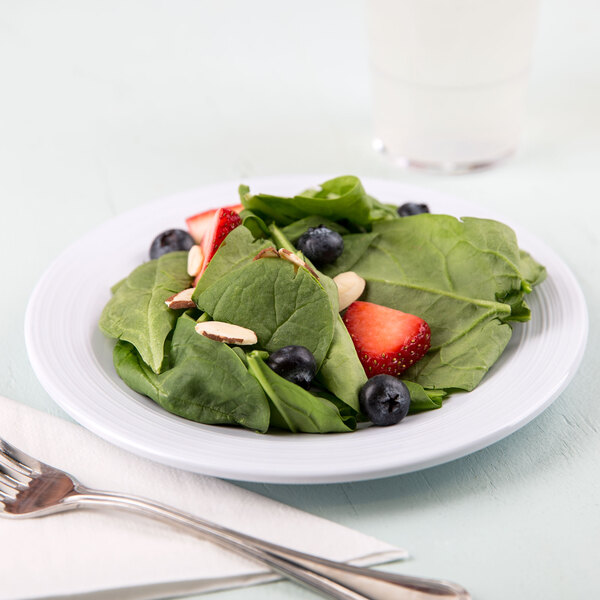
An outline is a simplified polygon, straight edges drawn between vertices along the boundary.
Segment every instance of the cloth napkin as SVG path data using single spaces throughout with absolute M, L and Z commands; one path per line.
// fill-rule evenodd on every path
M 37 519 L 15 520 L 0 518 L 0 600 L 19 600 L 45 598 L 147 600 L 211 591 L 277 580 L 281 577 L 258 564 L 191 534 L 136 514 L 112 509 L 89 509 L 69 512 Z M 0 437 L 42 461 L 65 470 L 91 488 L 138 495 L 161 502 L 245 533 L 302 551 L 332 559 L 360 565 L 369 565 L 406 558 L 406 552 L 358 532 L 258 495 L 225 481 L 164 466 L 131 454 L 108 443 L 81 427 L 0 396 Z

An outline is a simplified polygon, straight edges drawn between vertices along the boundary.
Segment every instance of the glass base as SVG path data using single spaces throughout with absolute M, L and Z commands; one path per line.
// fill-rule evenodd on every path
M 373 149 L 386 157 L 393 162 L 396 166 L 407 169 L 415 169 L 434 173 L 456 175 L 471 173 L 486 170 L 496 166 L 504 162 L 512 156 L 516 151 L 513 149 L 496 158 L 478 161 L 462 161 L 458 162 L 450 161 L 435 162 L 409 158 L 395 155 L 390 152 L 381 139 L 375 138 L 372 143 Z

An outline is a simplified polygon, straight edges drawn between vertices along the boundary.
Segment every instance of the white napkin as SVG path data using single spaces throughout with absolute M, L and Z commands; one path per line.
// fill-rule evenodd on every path
M 280 579 L 263 567 L 200 538 L 145 517 L 122 511 L 89 509 L 69 512 L 38 519 L 14 520 L 0 518 L 0 600 L 14 600 L 46 598 L 71 598 L 137 600 L 205 592 Z M 0 397 L 0 437 L 42 461 L 65 470 L 91 488 L 134 494 L 167 504 L 223 525 L 266 540 L 331 559 L 367 565 L 406 558 L 406 552 L 342 526 L 279 503 L 218 479 L 198 475 L 153 463 L 113 446 L 79 426 Z

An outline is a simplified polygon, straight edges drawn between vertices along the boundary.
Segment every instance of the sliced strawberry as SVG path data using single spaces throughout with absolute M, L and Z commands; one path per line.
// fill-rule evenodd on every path
M 211 221 L 217 209 L 213 209 L 192 216 L 186 219 L 188 231 L 194 240 L 196 244 L 200 244 L 205 233 L 208 229 Z
M 186 223 L 190 234 L 196 243 L 200 244 L 205 234 L 208 230 L 211 224 L 211 221 L 218 209 L 212 209 L 186 218 Z M 230 210 L 239 213 L 244 209 L 243 205 L 240 204 L 226 207 Z
M 360 360 L 369 378 L 379 374 L 399 375 L 425 355 L 430 346 L 431 333 L 428 324 L 420 317 L 369 302 L 355 301 L 347 309 L 343 317 L 344 322 L 352 338 Z
M 242 221 L 238 213 L 228 208 L 221 208 L 216 210 L 211 220 L 202 240 L 201 246 L 203 257 L 203 261 L 201 269 L 195 279 L 195 285 L 210 261 L 228 234 L 242 223 Z

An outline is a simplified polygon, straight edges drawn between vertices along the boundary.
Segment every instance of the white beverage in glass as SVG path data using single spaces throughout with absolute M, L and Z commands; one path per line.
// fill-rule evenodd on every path
M 522 127 L 527 83 L 539 0 L 367 0 L 367 13 L 376 144 L 400 163 L 451 172 L 464 172 L 488 166 L 509 155 L 516 149 Z

